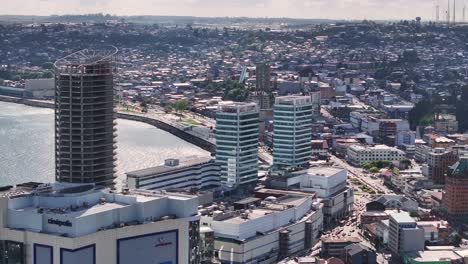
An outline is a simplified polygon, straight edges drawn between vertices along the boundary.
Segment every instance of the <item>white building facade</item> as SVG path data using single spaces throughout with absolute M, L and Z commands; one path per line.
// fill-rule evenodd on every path
M 311 168 L 304 172 L 301 178 L 300 187 L 301 191 L 315 192 L 321 198 L 325 198 L 330 196 L 346 188 L 347 171 L 343 169 L 330 167 L 323 167 L 319 168 Z
M 350 145 L 347 150 L 347 161 L 356 166 L 361 166 L 365 162 L 380 161 L 396 161 L 405 160 L 406 156 L 405 152 L 393 147 L 389 147 L 385 145 L 368 146 L 356 145 Z
M 260 207 L 247 210 L 243 213 L 230 212 L 209 216 L 202 216 L 200 221 L 202 226 L 208 226 L 215 232 L 215 256 L 223 263 L 245 264 L 264 263 L 278 263 L 278 260 L 306 249 L 310 249 L 318 240 L 319 235 L 323 227 L 322 204 L 313 200 L 313 195 L 301 197 L 287 195 L 269 204 L 265 204 Z
M 211 157 L 194 157 L 183 160 L 173 159 L 166 160 L 164 165 L 126 173 L 127 177 L 127 184 L 130 189 L 165 190 L 172 189 L 215 189 L 220 187 L 220 166 Z
M 193 254 L 198 241 L 192 239 L 198 237 L 196 233 L 199 228 L 198 201 L 195 196 L 149 192 L 132 192 L 124 194 L 113 193 L 106 190 L 96 190 L 88 185 L 72 186 L 54 185 L 50 190 L 37 192 L 21 193 L 15 191 L 4 194 L 0 199 L 0 243 L 8 245 L 9 250 L 1 252 L 10 258 L 22 256 L 13 263 L 26 264 L 50 264 L 54 263 L 69 264 L 134 264 L 136 259 L 140 263 L 193 263 L 196 258 Z
M 393 253 L 400 254 L 422 250 L 424 249 L 424 231 L 422 228 L 418 227 L 414 219 L 406 212 L 390 212 L 389 226 L 389 230 L 388 247 Z

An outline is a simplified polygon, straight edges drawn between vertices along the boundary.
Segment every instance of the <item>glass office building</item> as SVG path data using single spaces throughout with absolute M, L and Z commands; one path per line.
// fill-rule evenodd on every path
M 235 188 L 241 185 L 255 184 L 257 180 L 258 170 L 259 115 L 258 106 L 254 103 L 229 103 L 220 106 L 216 115 L 216 143 L 217 147 L 216 156 L 216 161 L 221 165 L 221 182 L 224 187 L 231 188 Z
M 312 150 L 311 143 L 312 106 L 311 98 L 308 96 L 285 96 L 276 98 L 274 108 L 274 124 L 273 147 L 273 160 L 275 168 L 296 168 L 307 167 L 310 160 Z

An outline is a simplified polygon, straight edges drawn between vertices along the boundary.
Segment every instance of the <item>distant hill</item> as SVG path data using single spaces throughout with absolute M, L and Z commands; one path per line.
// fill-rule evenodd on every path
M 258 23 L 262 24 L 275 23 L 284 23 L 292 25 L 307 24 L 318 24 L 325 23 L 346 22 L 342 20 L 310 19 L 276 18 L 260 18 L 238 17 L 206 17 L 184 16 L 115 16 L 107 14 L 87 14 L 85 15 L 68 15 L 36 16 L 8 15 L 0 15 L 0 23 L 45 23 L 49 22 L 56 23 L 80 23 L 84 22 L 93 23 L 101 23 L 111 21 L 124 21 L 133 23 L 152 24 L 174 24 L 178 25 L 195 24 L 227 24 Z
M 47 16 L 34 16 L 16 15 L 0 15 L 0 23 L 9 23 L 7 24 L 14 23 L 28 23 L 42 21 L 48 18 Z

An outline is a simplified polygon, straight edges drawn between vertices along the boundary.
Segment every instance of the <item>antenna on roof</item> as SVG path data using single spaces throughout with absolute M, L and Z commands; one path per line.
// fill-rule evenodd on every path
M 447 22 L 447 26 L 450 26 L 450 0 L 447 0 L 447 7 L 446 16 Z
M 456 22 L 456 0 L 453 0 L 453 24 L 457 23 Z
M 465 13 L 466 15 L 466 7 L 464 3 L 462 11 L 462 22 L 464 23 L 466 18 Z

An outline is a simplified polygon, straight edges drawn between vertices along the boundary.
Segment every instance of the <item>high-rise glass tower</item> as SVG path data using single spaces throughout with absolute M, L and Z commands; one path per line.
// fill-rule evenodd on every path
M 114 47 L 108 50 L 92 50 L 88 49 L 77 52 L 60 59 L 55 64 L 56 78 L 55 104 L 56 178 L 57 182 L 76 183 L 93 183 L 106 186 L 112 185 L 115 178 L 115 163 L 116 159 L 115 144 L 116 130 L 115 125 L 114 102 L 113 75 L 114 70 L 113 63 L 117 51 Z
M 231 103 L 220 106 L 216 115 L 216 143 L 217 147 L 216 156 L 216 160 L 221 166 L 221 181 L 224 187 L 233 188 L 243 185 L 253 184 L 257 181 L 258 173 L 258 151 L 259 129 L 258 123 L 259 117 L 259 112 L 256 103 Z
M 311 141 L 312 107 L 311 97 L 307 96 L 285 96 L 276 98 L 274 108 L 274 124 L 273 147 L 273 163 L 276 168 L 297 168 L 307 166 L 310 160 L 312 150 Z

